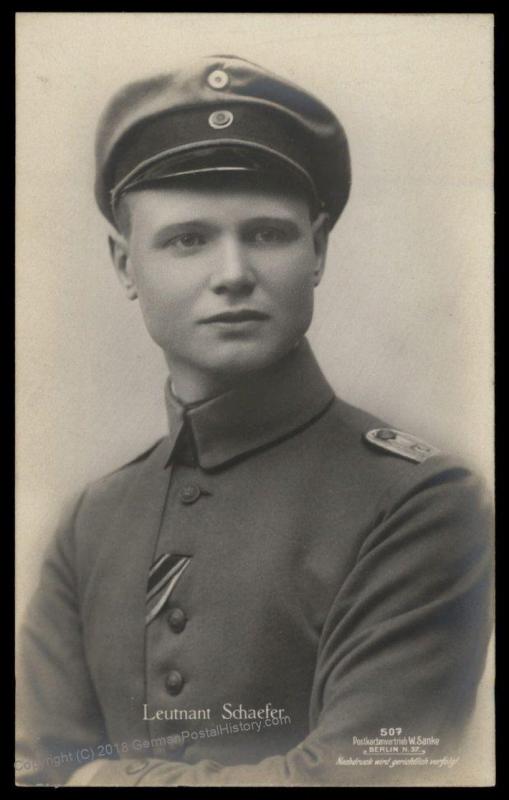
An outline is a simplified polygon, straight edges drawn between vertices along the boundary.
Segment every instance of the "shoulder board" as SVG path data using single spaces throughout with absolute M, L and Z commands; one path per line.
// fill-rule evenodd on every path
M 365 439 L 371 444 L 399 456 L 420 464 L 441 451 L 411 434 L 391 428 L 378 428 L 371 430 L 365 434 Z

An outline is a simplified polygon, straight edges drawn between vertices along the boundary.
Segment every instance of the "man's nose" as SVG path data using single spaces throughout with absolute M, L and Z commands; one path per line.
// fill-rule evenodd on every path
M 249 254 L 246 247 L 235 236 L 225 238 L 217 255 L 218 260 L 211 279 L 211 288 L 215 293 L 250 294 L 256 284 L 256 277 L 250 263 Z

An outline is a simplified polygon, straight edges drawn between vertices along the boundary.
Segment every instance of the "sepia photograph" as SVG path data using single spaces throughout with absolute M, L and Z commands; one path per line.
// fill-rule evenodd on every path
M 14 780 L 17 786 L 469 787 L 495 784 L 494 668 L 493 15 L 461 13 L 347 13 L 17 12 L 16 22 L 16 699 Z

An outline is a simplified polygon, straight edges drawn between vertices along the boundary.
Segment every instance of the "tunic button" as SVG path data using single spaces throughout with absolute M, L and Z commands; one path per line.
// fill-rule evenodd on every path
M 176 670 L 171 670 L 167 675 L 165 683 L 167 691 L 172 695 L 178 695 L 181 691 L 184 684 L 184 680 L 180 672 Z
M 195 484 L 186 484 L 180 491 L 180 498 L 182 503 L 187 504 L 191 504 L 195 502 L 201 495 L 201 491 L 199 486 Z
M 376 437 L 381 440 L 391 440 L 396 438 L 396 433 L 393 431 L 389 429 L 381 429 L 376 433 Z
M 187 619 L 185 614 L 182 609 L 176 607 L 171 610 L 168 616 L 168 622 L 171 628 L 175 633 L 179 633 L 183 631 L 186 625 Z

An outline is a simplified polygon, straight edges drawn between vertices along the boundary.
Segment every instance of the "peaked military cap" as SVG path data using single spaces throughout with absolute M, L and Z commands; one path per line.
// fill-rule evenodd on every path
M 327 106 L 302 88 L 250 62 L 234 56 L 209 56 L 172 72 L 129 84 L 113 97 L 101 117 L 96 138 L 96 198 L 100 209 L 107 219 L 115 225 L 115 204 L 124 192 L 151 182 L 182 175 L 221 170 L 289 171 L 306 184 L 321 208 L 329 214 L 329 227 L 334 225 L 347 202 L 351 179 L 348 143 L 341 123 Z

